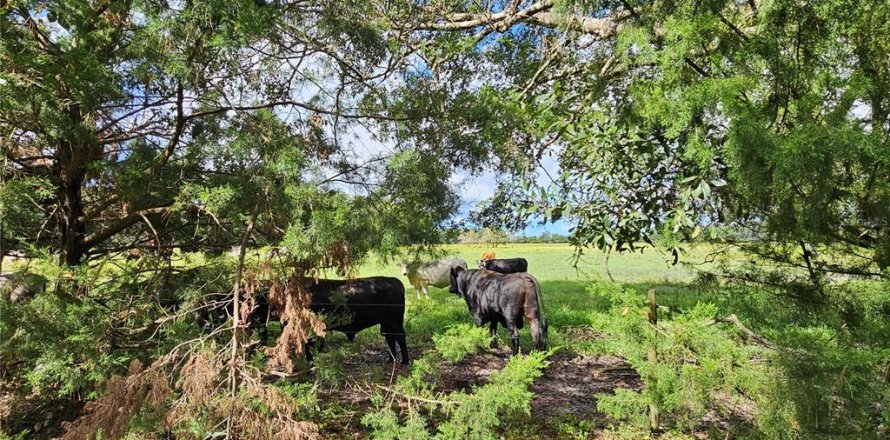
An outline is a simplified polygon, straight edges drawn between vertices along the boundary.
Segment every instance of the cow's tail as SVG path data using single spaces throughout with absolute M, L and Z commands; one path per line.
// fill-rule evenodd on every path
M 535 317 L 538 322 L 539 327 L 538 331 L 539 335 L 532 334 L 535 344 L 537 349 L 545 350 L 549 347 L 548 336 L 548 326 L 545 313 L 544 314 L 543 298 L 539 282 L 533 277 L 529 275 L 527 280 L 534 286 L 535 292 L 535 304 L 527 304 L 527 306 L 534 306 L 536 313 Z

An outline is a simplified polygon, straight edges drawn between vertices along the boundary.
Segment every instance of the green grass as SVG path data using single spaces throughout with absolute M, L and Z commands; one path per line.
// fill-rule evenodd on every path
M 529 261 L 529 272 L 542 281 L 579 281 L 607 278 L 604 253 L 588 248 L 575 268 L 573 258 L 574 248 L 566 244 L 508 244 L 495 247 L 476 245 L 445 245 L 444 249 L 448 256 L 464 258 L 472 268 L 485 251 L 495 251 L 498 258 L 509 258 L 522 257 Z M 670 282 L 689 281 L 694 275 L 681 265 L 671 266 L 668 256 L 662 255 L 650 248 L 641 253 L 614 253 L 609 260 L 609 268 L 616 281 L 625 282 Z M 383 264 L 371 261 L 359 269 L 360 276 L 384 275 L 393 276 L 400 276 L 398 262 Z M 706 246 L 693 249 L 689 258 L 700 258 L 709 250 Z
M 886 310 L 890 310 L 890 293 L 885 284 L 863 281 L 849 284 L 829 298 L 828 305 L 836 304 L 842 312 L 834 313 L 828 308 L 803 307 L 774 294 L 755 287 L 722 284 L 702 287 L 696 283 L 696 270 L 683 264 L 671 265 L 670 257 L 647 248 L 643 253 L 613 254 L 609 262 L 610 272 L 617 283 L 606 283 L 605 254 L 589 249 L 577 265 L 573 266 L 573 247 L 563 244 L 514 244 L 494 247 L 471 245 L 444 245 L 444 255 L 464 258 L 472 269 L 485 251 L 495 251 L 499 258 L 523 257 L 529 261 L 529 272 L 541 282 L 551 346 L 575 354 L 609 354 L 608 328 L 603 326 L 603 316 L 617 316 L 607 297 L 613 288 L 644 299 L 648 288 L 657 287 L 659 305 L 667 307 L 659 313 L 661 325 L 669 326 L 700 303 L 714 304 L 717 316 L 737 315 L 743 322 L 768 340 L 787 345 L 816 347 L 814 363 L 809 357 L 794 360 L 795 352 L 788 352 L 787 371 L 801 371 L 797 400 L 808 404 L 800 408 L 818 408 L 825 394 L 814 392 L 811 388 L 834 390 L 840 376 L 848 383 L 870 383 L 875 369 L 870 355 L 885 363 L 887 350 L 874 354 L 850 345 L 837 346 L 844 336 L 853 341 L 877 345 L 876 341 L 887 341 Z M 328 334 L 327 352 L 318 354 L 313 378 L 324 393 L 312 419 L 351 438 L 354 433 L 367 433 L 357 420 L 370 409 L 365 403 L 351 401 L 337 394 L 346 380 L 358 383 L 360 387 L 391 384 L 394 379 L 385 357 L 385 344 L 377 328 L 358 333 L 356 343 L 348 344 L 345 335 L 335 331 Z M 411 286 L 401 272 L 398 261 L 385 262 L 370 258 L 353 275 L 362 277 L 379 275 L 398 277 L 405 284 L 407 296 L 406 329 L 411 357 L 416 360 L 433 350 L 435 336 L 444 334 L 450 326 L 473 323 L 464 301 L 444 288 L 430 288 L 431 299 L 417 299 Z M 517 419 L 504 430 L 504 438 L 530 438 L 526 433 L 546 429 L 539 438 L 579 436 L 605 425 L 608 420 L 596 417 L 592 419 L 558 420 Z M 689 247 L 681 260 L 699 264 L 718 248 L 709 244 Z M 198 254 L 177 255 L 176 267 L 194 267 L 215 261 Z M 142 263 L 118 259 L 95 271 L 105 276 L 121 271 L 119 263 L 131 269 Z M 59 268 L 34 261 L 28 269 L 56 278 Z M 520 332 L 521 350 L 528 353 L 533 347 L 526 327 Z M 499 334 L 502 355 L 506 356 L 507 337 L 502 327 Z M 784 392 L 777 392 L 777 407 L 790 407 Z M 730 336 L 738 333 L 731 325 L 718 326 Z M 15 270 L 22 262 L 11 263 L 4 263 L 4 271 Z M 737 253 L 730 253 L 731 263 L 745 262 Z M 822 380 L 811 386 L 807 381 L 816 373 Z M 248 258 L 256 259 L 264 251 L 249 251 Z M 230 271 L 230 261 L 219 270 Z M 746 339 L 739 334 L 737 340 L 744 345 Z M 707 269 L 709 264 L 696 266 Z M 273 324 L 272 337 L 277 333 Z
M 508 244 L 495 247 L 476 245 L 444 245 L 446 256 L 464 258 L 472 269 L 485 251 L 495 251 L 498 258 L 524 257 L 529 261 L 529 270 L 541 283 L 545 311 L 550 328 L 550 341 L 552 345 L 575 346 L 575 342 L 564 336 L 567 328 L 574 326 L 589 326 L 591 313 L 605 310 L 609 303 L 603 298 L 590 294 L 587 289 L 592 282 L 608 279 L 605 264 L 605 253 L 588 249 L 575 267 L 573 261 L 573 248 L 566 244 Z M 398 261 L 383 262 L 372 260 L 357 269 L 357 276 L 392 276 L 401 279 L 406 287 L 406 329 L 409 345 L 415 353 L 432 347 L 432 336 L 455 324 L 472 322 L 463 300 L 448 292 L 447 288 L 430 288 L 430 299 L 417 299 L 406 277 L 402 276 Z M 665 300 L 675 304 L 693 305 L 698 299 L 677 288 L 694 279 L 694 272 L 681 264 L 671 266 L 670 257 L 649 249 L 641 253 L 613 254 L 609 260 L 609 268 L 615 280 L 633 286 L 643 295 L 649 287 L 656 286 L 669 293 Z M 522 330 L 520 337 L 523 351 L 528 351 L 532 347 L 528 328 Z M 687 257 L 701 260 L 711 248 L 703 246 L 693 249 Z M 378 340 L 376 333 L 368 331 L 359 335 L 359 344 Z M 507 340 L 504 329 L 498 329 L 502 344 Z

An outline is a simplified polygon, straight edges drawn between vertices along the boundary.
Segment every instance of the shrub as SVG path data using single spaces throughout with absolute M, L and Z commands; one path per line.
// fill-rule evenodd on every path
M 592 293 L 609 297 L 613 305 L 606 311 L 592 315 L 593 325 L 608 335 L 601 343 L 604 351 L 623 357 L 638 371 L 646 387 L 641 391 L 622 390 L 598 396 L 598 409 L 611 417 L 639 428 L 648 427 L 647 408 L 651 402 L 657 405 L 663 417 L 662 421 L 668 429 L 688 430 L 698 427 L 707 412 L 714 409 L 728 418 L 735 403 L 751 400 L 750 390 L 755 387 L 759 377 L 768 377 L 771 373 L 752 360 L 763 353 L 764 349 L 745 344 L 733 332 L 716 325 L 717 307 L 709 303 L 699 303 L 686 313 L 675 314 L 673 320 L 661 319 L 656 329 L 648 321 L 648 305 L 640 294 L 612 283 L 597 283 L 590 288 Z M 657 347 L 658 362 L 653 364 L 647 360 L 648 349 L 653 345 Z
M 497 429 L 503 425 L 504 415 L 514 412 L 529 414 L 532 395 L 528 388 L 547 365 L 545 360 L 553 352 L 535 352 L 526 356 L 515 356 L 510 359 L 503 370 L 492 374 L 487 384 L 474 388 L 471 393 L 457 391 L 441 395 L 434 395 L 432 391 L 439 377 L 439 368 L 443 362 L 458 362 L 467 355 L 487 346 L 490 340 L 486 329 L 473 327 L 464 324 L 450 328 L 444 334 L 435 337 L 436 350 L 416 361 L 411 375 L 398 381 L 394 391 L 399 398 L 407 403 L 407 409 L 403 415 L 394 410 L 390 400 L 385 399 L 383 395 L 378 395 L 372 400 L 378 409 L 362 417 L 362 423 L 370 428 L 375 439 L 495 439 Z

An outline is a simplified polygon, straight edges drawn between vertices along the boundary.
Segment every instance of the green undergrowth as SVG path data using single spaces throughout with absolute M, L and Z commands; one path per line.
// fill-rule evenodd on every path
M 312 372 L 271 383 L 293 398 L 300 412 L 292 417 L 317 423 L 326 438 L 352 438 L 356 433 L 375 438 L 645 438 L 648 434 L 648 404 L 656 404 L 661 411 L 660 430 L 665 438 L 729 432 L 734 438 L 885 438 L 890 424 L 890 386 L 885 377 L 890 354 L 890 282 L 869 280 L 828 283 L 818 301 L 795 301 L 785 290 L 720 281 L 705 283 L 686 273 L 683 280 L 659 278 L 647 281 L 613 266 L 613 273 L 628 277 L 616 283 L 580 276 L 561 265 L 570 253 L 569 247 L 517 245 L 497 250 L 501 256 L 529 256 L 531 272 L 541 283 L 552 345 L 568 356 L 612 355 L 623 359 L 642 377 L 641 389 L 616 389 L 596 396 L 596 416 L 531 417 L 529 385 L 545 370 L 550 353 L 533 352 L 528 328 L 520 332 L 521 353 L 472 390 L 452 389 L 441 373 L 472 355 L 489 349 L 488 329 L 474 327 L 464 301 L 443 288 L 430 288 L 431 299 L 416 299 L 408 287 L 406 329 L 412 365 L 394 376 L 385 355 L 385 344 L 376 327 L 359 333 L 352 344 L 342 334 L 330 332 L 326 351 L 317 354 Z M 141 275 L 136 262 L 123 263 L 127 271 L 99 267 L 82 269 L 73 273 L 88 290 L 50 289 L 24 305 L 0 300 L 0 359 L 4 368 L 3 385 L 18 421 L 3 427 L 8 433 L 37 439 L 61 433 L 32 427 L 39 421 L 71 420 L 81 408 L 70 403 L 97 399 L 108 377 L 125 372 L 133 358 L 148 364 L 177 345 L 203 334 L 188 315 L 154 324 L 174 312 L 168 302 L 181 300 L 180 311 L 213 293 L 231 289 L 232 261 L 226 257 L 204 257 L 177 263 L 166 281 Z M 28 269 L 56 282 L 67 269 L 36 259 Z M 658 300 L 658 328 L 650 326 L 647 316 L 646 290 L 655 287 Z M 395 261 L 385 265 L 361 267 L 360 275 L 400 275 Z M 376 393 L 371 402 L 345 398 L 357 381 L 365 392 Z M 266 368 L 264 350 L 256 350 L 249 359 L 251 367 Z M 756 339 L 724 319 L 733 316 L 760 339 Z M 654 345 L 659 361 L 652 365 L 646 356 Z M 465 247 L 458 252 L 469 257 L 483 249 Z M 272 323 L 270 344 L 280 332 L 280 324 Z M 497 336 L 502 346 L 508 339 L 502 328 Z M 298 369 L 309 367 L 295 356 Z M 637 263 L 657 267 L 661 262 Z
M 376 409 L 362 417 L 362 423 L 371 429 L 373 438 L 388 440 L 403 439 L 493 439 L 498 437 L 497 432 L 511 418 L 504 416 L 518 413 L 530 416 L 532 394 L 529 387 L 547 365 L 546 360 L 553 352 L 538 352 L 512 357 L 501 371 L 493 372 L 485 385 L 474 387 L 471 392 L 455 391 L 444 393 L 434 393 L 442 363 L 453 364 L 488 346 L 490 340 L 486 330 L 464 324 L 449 328 L 445 333 L 435 338 L 435 350 L 416 361 L 410 375 L 401 379 L 389 393 L 380 393 L 371 398 Z M 406 410 L 392 403 L 397 401 L 408 405 Z

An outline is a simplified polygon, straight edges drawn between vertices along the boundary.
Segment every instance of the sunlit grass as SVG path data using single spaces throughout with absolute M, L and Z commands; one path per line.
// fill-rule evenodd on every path
M 493 247 L 484 245 L 443 245 L 446 255 L 465 259 L 471 268 L 475 268 L 477 259 L 486 251 L 494 251 L 498 258 L 522 257 L 529 261 L 529 272 L 541 282 L 545 311 L 550 327 L 550 341 L 557 345 L 570 345 L 574 342 L 563 337 L 563 329 L 575 326 L 590 326 L 590 314 L 608 309 L 608 301 L 587 291 L 591 283 L 608 279 L 605 253 L 587 248 L 579 260 L 574 259 L 575 249 L 567 244 L 506 244 Z M 692 307 L 699 301 L 715 299 L 686 286 L 696 276 L 693 270 L 682 264 L 672 265 L 671 256 L 647 247 L 643 252 L 614 253 L 609 259 L 608 266 L 615 281 L 629 285 L 643 296 L 649 287 L 658 286 L 664 303 L 683 308 Z M 433 335 L 440 334 L 451 325 L 472 322 L 463 300 L 448 292 L 447 288 L 430 288 L 430 299 L 417 299 L 406 277 L 402 276 L 398 261 L 383 262 L 372 257 L 356 270 L 355 276 L 390 276 L 399 278 L 406 286 L 406 327 L 410 345 L 418 349 L 430 348 Z M 103 277 L 113 276 L 121 272 L 124 267 L 132 269 L 139 267 L 139 262 L 118 258 L 96 267 Z M 184 254 L 176 252 L 173 267 L 196 267 L 207 263 L 207 258 L 199 253 Z M 682 258 L 686 261 L 701 261 L 715 248 L 706 244 L 691 248 Z M 358 334 L 358 345 L 342 348 L 351 351 L 370 342 L 383 344 L 377 332 L 369 330 Z M 266 249 L 248 251 L 246 256 L 249 261 L 257 261 L 267 253 Z M 531 347 L 529 330 L 523 328 L 521 337 L 524 351 Z M 346 340 L 334 332 L 331 346 L 343 346 Z M 20 262 L 5 262 L 4 271 L 19 269 Z M 336 274 L 328 273 L 324 277 L 336 278 Z
M 564 335 L 564 329 L 574 326 L 589 326 L 591 313 L 608 309 L 608 301 L 587 291 L 591 283 L 608 279 L 605 254 L 589 248 L 575 266 L 574 248 L 567 244 L 508 244 L 495 247 L 476 245 L 444 245 L 446 255 L 465 259 L 471 268 L 476 267 L 476 262 L 485 251 L 494 251 L 499 258 L 523 257 L 529 261 L 529 272 L 541 282 L 545 310 L 550 327 L 550 340 L 553 345 L 574 345 Z M 406 277 L 402 276 L 398 261 L 383 262 L 371 259 L 357 270 L 357 276 L 392 276 L 401 279 L 406 287 L 406 328 L 410 345 L 416 349 L 430 348 L 432 336 L 455 324 L 472 322 L 463 300 L 448 292 L 448 288 L 430 288 L 430 299 L 417 299 Z M 671 257 L 649 248 L 641 252 L 614 254 L 609 258 L 609 270 L 616 281 L 632 285 L 644 296 L 647 288 L 655 286 L 674 293 L 664 299 L 675 304 L 696 302 L 702 298 L 684 287 L 695 275 L 693 270 L 681 264 L 672 265 Z M 700 246 L 691 249 L 683 258 L 700 262 L 713 248 L 709 246 Z M 528 329 L 522 329 L 521 336 L 523 350 L 530 350 L 531 344 Z M 362 343 L 379 337 L 373 332 L 364 332 L 359 339 Z M 502 340 L 505 334 L 503 328 L 500 333 Z

